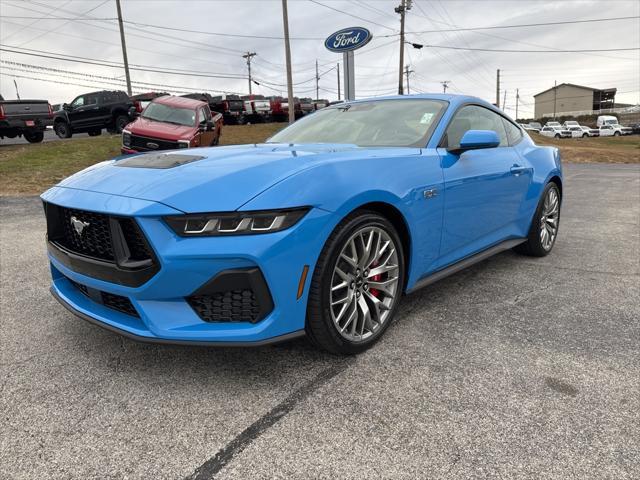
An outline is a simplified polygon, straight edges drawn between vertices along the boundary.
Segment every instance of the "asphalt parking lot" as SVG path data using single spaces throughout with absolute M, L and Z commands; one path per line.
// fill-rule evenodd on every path
M 377 346 L 356 358 L 337 358 L 316 351 L 304 341 L 257 349 L 216 349 L 141 345 L 97 328 L 71 315 L 50 296 L 42 210 L 36 197 L 1 199 L 0 232 L 1 327 L 0 478 L 272 478 L 640 478 L 640 165 L 567 165 L 560 237 L 551 256 L 531 260 L 508 251 L 405 298 L 397 320 Z

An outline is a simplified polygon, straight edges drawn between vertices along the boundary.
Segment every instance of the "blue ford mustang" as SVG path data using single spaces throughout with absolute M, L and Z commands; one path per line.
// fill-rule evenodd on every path
M 332 352 L 347 354 L 361 352 L 378 340 L 394 318 L 400 297 L 509 247 L 528 255 L 541 256 L 549 254 L 558 234 L 563 174 L 558 149 L 537 146 L 521 128 L 493 106 L 474 97 L 446 95 L 419 95 L 354 101 L 326 108 L 291 125 L 263 144 L 148 153 L 99 163 L 68 178 L 43 194 L 48 233 L 47 244 L 53 280 L 52 293 L 69 310 L 88 321 L 141 341 L 219 345 L 260 345 L 306 334 L 316 345 Z

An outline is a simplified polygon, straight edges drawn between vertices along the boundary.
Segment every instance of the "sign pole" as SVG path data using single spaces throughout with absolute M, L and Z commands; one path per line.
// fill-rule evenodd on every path
M 355 100 L 355 82 L 354 59 L 354 51 L 352 50 L 343 53 L 344 85 L 344 91 L 345 100 L 349 101 L 351 100 Z

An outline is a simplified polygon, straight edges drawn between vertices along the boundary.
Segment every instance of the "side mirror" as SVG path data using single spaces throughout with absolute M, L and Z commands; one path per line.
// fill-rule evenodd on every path
M 214 129 L 214 125 L 215 125 L 213 121 L 212 120 L 208 120 L 206 123 L 206 127 L 207 131 L 210 131 Z
M 206 131 L 206 125 L 202 123 L 201 122 L 198 126 L 198 132 L 202 133 Z
M 62 108 L 63 110 L 67 111 L 71 111 L 73 109 L 72 106 L 66 103 L 63 103 Z
M 133 118 L 138 116 L 137 113 L 135 106 L 130 106 L 128 110 L 128 114 L 130 118 Z
M 451 153 L 460 154 L 466 151 L 491 148 L 497 148 L 500 144 L 500 140 L 496 132 L 489 130 L 468 130 L 463 136 L 460 142 L 460 147 L 450 150 Z

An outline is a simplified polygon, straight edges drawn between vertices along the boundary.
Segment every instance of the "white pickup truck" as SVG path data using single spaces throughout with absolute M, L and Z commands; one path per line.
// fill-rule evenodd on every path
M 624 127 L 618 124 L 606 124 L 599 127 L 600 137 L 609 136 L 615 136 L 628 135 L 632 134 L 632 127 Z
M 592 137 L 599 136 L 600 133 L 598 129 L 592 129 L 586 126 L 581 126 L 575 122 L 578 125 L 567 125 L 567 122 L 565 122 L 565 129 L 570 131 L 573 138 L 577 138 Z
M 556 138 L 568 138 L 572 137 L 572 132 L 563 128 L 558 122 L 549 122 L 541 129 L 540 134 L 547 137 Z M 558 125 L 550 125 L 550 123 L 555 123 Z

